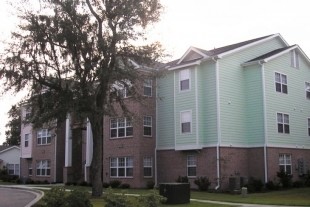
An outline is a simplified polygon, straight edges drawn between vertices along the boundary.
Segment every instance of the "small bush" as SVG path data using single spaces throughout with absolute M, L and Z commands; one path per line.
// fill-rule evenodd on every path
M 131 200 L 128 199 L 128 196 L 124 195 L 124 193 L 120 194 L 114 194 L 111 188 L 109 188 L 104 195 L 103 199 L 104 199 L 105 203 L 106 201 L 105 207 L 132 207 L 135 205 L 132 205 Z
M 275 190 L 279 190 L 279 185 L 274 183 L 273 181 L 268 181 L 265 185 L 265 187 L 266 189 L 271 191 Z
M 139 206 L 148 207 L 157 207 L 162 203 L 166 202 L 167 199 L 164 197 L 160 195 L 159 195 L 157 191 L 153 190 L 153 192 L 145 195 L 142 195 L 138 198 Z
M 109 181 L 111 182 L 109 183 L 111 188 L 117 188 L 121 185 L 121 181 L 117 180 L 111 180 L 113 181 Z
M 129 189 L 130 188 L 130 184 L 124 183 L 122 185 L 121 183 L 119 187 L 123 189 Z
M 146 187 L 148 189 L 153 189 L 155 185 L 155 182 L 153 180 L 149 180 L 148 182 L 147 180 Z
M 291 175 L 287 173 L 282 170 L 283 171 L 277 172 L 277 178 L 278 176 L 280 180 L 280 184 L 281 183 L 283 188 L 288 188 L 292 186 L 292 175 Z
M 299 188 L 304 187 L 304 182 L 303 182 L 299 180 L 300 181 L 297 181 L 293 182 L 293 187 L 295 188 Z
M 198 177 L 198 178 L 194 180 L 194 183 L 197 185 L 199 190 L 202 191 L 207 191 L 209 187 L 211 184 L 211 183 L 207 177 Z
M 65 196 L 65 188 L 61 187 L 56 187 L 54 188 L 53 188 L 49 191 L 46 192 L 44 197 L 43 198 L 43 202 L 44 202 L 46 207 L 63 207 L 65 204 L 66 199 Z
M 88 186 L 89 184 L 85 181 L 83 181 L 78 184 L 81 186 Z
M 188 177 L 186 176 L 179 176 L 176 180 L 176 182 L 181 183 L 189 183 Z
M 248 185 L 247 183 L 248 192 L 251 193 L 257 192 L 261 192 L 264 186 L 263 182 L 260 179 L 256 179 L 252 177 L 249 180 Z
M 310 169 L 309 171 L 308 169 L 307 174 L 304 175 L 304 182 L 305 186 L 310 187 Z
M 92 205 L 90 201 L 89 196 L 87 193 L 82 191 L 74 190 L 66 197 L 66 207 L 92 207 Z
M 109 188 L 110 186 L 110 184 L 105 182 L 103 184 L 103 188 Z

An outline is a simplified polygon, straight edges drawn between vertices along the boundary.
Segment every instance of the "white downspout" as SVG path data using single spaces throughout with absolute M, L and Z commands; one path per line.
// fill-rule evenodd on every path
M 217 129 L 218 141 L 216 149 L 217 169 L 217 185 L 215 188 L 216 190 L 220 188 L 221 183 L 220 172 L 220 153 L 221 135 L 221 130 L 220 123 L 221 125 L 220 118 L 220 111 L 221 113 L 220 106 L 220 99 L 219 82 L 219 64 L 217 60 L 218 59 L 212 58 L 213 61 L 215 61 L 216 79 L 216 94 L 217 120 Z
M 54 161 L 55 159 L 54 163 L 55 161 L 54 173 L 55 177 L 54 175 L 54 183 L 56 183 L 57 177 L 56 179 L 57 175 L 57 133 L 55 136 L 55 146 Z
M 264 64 L 260 62 L 258 63 L 261 65 L 262 79 L 263 98 L 263 104 L 264 126 L 264 167 L 265 179 L 265 183 L 269 182 L 268 181 L 268 175 L 267 152 L 268 132 L 267 134 L 267 124 L 266 107 L 266 101 L 265 97 L 266 93 L 265 88 L 265 73 Z
M 157 144 L 158 128 L 158 106 L 157 102 L 158 102 L 157 96 L 158 98 L 157 78 L 156 79 L 156 88 L 155 86 L 156 90 L 156 97 L 155 97 L 156 99 L 155 104 L 156 104 L 155 108 L 156 108 L 155 114 L 156 118 L 155 119 L 156 127 L 155 131 L 156 129 L 155 144 L 155 151 L 154 156 L 155 156 L 154 160 L 155 164 L 154 162 L 155 179 L 154 177 L 155 181 L 155 186 L 158 186 L 157 168 Z
M 92 159 L 93 140 L 92 131 L 91 125 L 88 119 L 87 118 L 87 122 L 86 139 L 86 159 L 85 157 L 86 161 L 84 167 L 84 181 L 88 181 L 87 167 L 90 167 Z

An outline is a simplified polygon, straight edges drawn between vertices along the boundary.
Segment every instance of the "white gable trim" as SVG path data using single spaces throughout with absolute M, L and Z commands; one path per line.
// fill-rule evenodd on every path
M 180 59 L 177 63 L 178 64 L 179 64 L 187 57 L 190 52 L 194 52 L 199 54 L 200 55 L 204 58 L 208 56 L 205 54 L 193 47 L 190 47 Z
M 12 146 L 12 147 L 7 148 L 1 151 L 0 150 L 0 154 L 5 152 L 8 151 L 9 151 L 15 148 L 15 149 L 20 150 L 20 147 L 16 146 Z

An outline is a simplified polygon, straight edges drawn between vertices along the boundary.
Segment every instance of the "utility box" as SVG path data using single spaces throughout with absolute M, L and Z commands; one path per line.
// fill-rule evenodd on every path
M 163 184 L 159 184 L 159 194 L 167 198 L 166 204 L 185 204 L 190 202 L 190 184 L 188 183 L 161 183 Z
M 246 187 L 242 187 L 241 189 L 241 193 L 242 197 L 246 197 L 248 192 L 247 193 L 247 188 Z

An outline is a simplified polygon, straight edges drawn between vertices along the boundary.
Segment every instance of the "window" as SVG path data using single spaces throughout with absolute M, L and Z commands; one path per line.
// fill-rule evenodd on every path
M 19 175 L 19 164 L 7 164 L 6 167 L 7 167 L 7 171 L 9 175 Z
M 32 170 L 33 172 L 32 168 L 32 164 L 30 163 L 28 166 L 28 175 L 31 176 L 32 176 Z
M 152 116 L 144 116 L 143 121 L 144 132 L 144 136 L 152 136 Z
M 132 177 L 133 175 L 133 159 L 130 157 L 119 157 L 115 158 L 110 158 L 110 176 L 113 177 Z
M 289 115 L 280 113 L 277 113 L 277 118 L 278 132 L 280 133 L 284 133 L 288 134 L 290 133 L 289 122 Z
M 196 156 L 194 155 L 188 155 L 187 158 L 187 175 L 188 177 L 192 177 L 196 176 L 196 171 L 197 165 Z
M 37 161 L 36 166 L 36 175 L 39 176 L 50 176 L 50 161 L 48 160 L 39 160 L 41 161 Z
M 275 81 L 276 91 L 279 92 L 287 94 L 288 93 L 287 82 L 287 76 L 276 72 L 275 75 Z
M 28 147 L 29 143 L 29 134 L 25 134 L 24 146 L 27 147 Z
M 133 128 L 131 120 L 127 118 L 114 118 L 110 120 L 110 130 L 111 138 L 118 138 L 132 136 L 133 134 Z
M 305 88 L 306 94 L 306 98 L 310 100 L 310 83 L 309 82 L 305 82 Z
M 308 136 L 310 136 L 310 118 L 308 118 Z
M 28 107 L 25 111 L 25 119 L 28 120 L 30 119 L 31 115 L 31 111 Z
M 180 73 L 180 91 L 189 90 L 190 88 L 190 70 L 188 69 L 184 69 L 186 70 L 181 70 Z
M 152 80 L 148 79 L 144 81 L 144 86 L 143 84 L 144 88 L 143 86 L 144 90 L 144 96 L 152 97 Z
M 143 160 L 143 165 L 144 171 L 143 169 L 144 175 L 144 177 L 152 177 L 152 157 L 144 157 Z
M 47 129 L 42 129 L 38 131 L 37 134 L 37 144 L 39 145 L 43 145 L 50 144 L 51 142 L 51 135 L 49 130 Z
M 299 56 L 297 52 L 295 51 L 297 50 L 293 50 L 290 52 L 291 56 L 291 67 L 298 68 L 299 68 Z
M 132 85 L 129 80 L 125 80 L 121 81 L 118 81 L 113 84 L 114 91 L 115 89 L 117 93 L 120 98 L 126 98 L 130 97 L 130 89 L 132 86 Z
M 185 112 L 181 112 L 181 132 L 184 133 L 190 133 L 191 131 L 191 126 L 192 116 L 191 111 L 183 111 Z
M 285 173 L 290 174 L 292 173 L 292 169 L 291 156 L 290 154 L 280 154 L 279 157 L 279 165 L 280 171 L 284 171 Z

